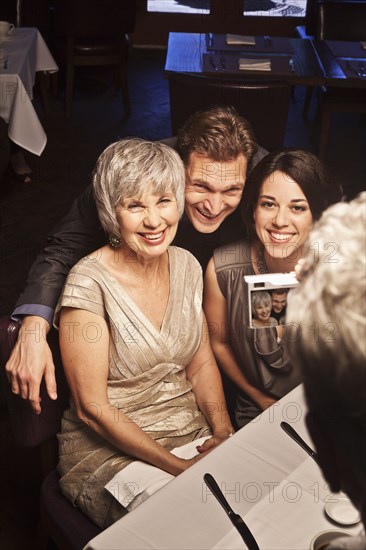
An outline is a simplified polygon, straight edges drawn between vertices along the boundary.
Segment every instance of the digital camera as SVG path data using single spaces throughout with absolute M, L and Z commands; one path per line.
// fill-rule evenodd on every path
M 244 276 L 244 285 L 248 303 L 247 314 L 247 323 L 250 328 L 265 328 L 285 324 L 285 320 L 287 301 L 287 295 L 290 289 L 296 286 L 298 283 L 295 272 L 277 273 Z

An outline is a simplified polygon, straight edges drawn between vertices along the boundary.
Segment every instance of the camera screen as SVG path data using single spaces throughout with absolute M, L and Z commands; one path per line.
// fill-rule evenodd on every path
M 266 328 L 278 326 L 286 324 L 286 312 L 288 292 L 298 284 L 295 273 L 281 273 L 244 276 L 244 285 L 246 289 L 247 306 L 247 320 L 249 328 Z

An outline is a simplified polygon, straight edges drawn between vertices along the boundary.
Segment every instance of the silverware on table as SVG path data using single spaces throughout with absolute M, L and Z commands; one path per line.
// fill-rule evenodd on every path
M 358 71 L 360 78 L 365 78 L 366 76 L 366 67 L 364 63 L 362 62 L 358 62 Z
M 247 546 L 248 550 L 260 550 L 258 545 L 253 535 L 243 520 L 240 515 L 236 514 L 230 506 L 228 502 L 222 492 L 217 483 L 211 474 L 205 472 L 204 476 L 204 480 L 206 484 L 210 489 L 221 505 L 224 509 L 229 518 L 234 526 L 240 534 L 243 540 Z
M 280 425 L 283 430 L 297 443 L 308 453 L 319 466 L 319 462 L 317 453 L 309 446 L 307 444 L 291 425 L 286 422 L 282 421 Z
M 218 67 L 217 67 L 214 59 L 213 56 L 210 56 L 209 59 L 210 64 L 215 71 L 218 71 L 219 70 Z
M 353 72 L 356 77 L 361 78 L 362 78 L 362 76 L 360 72 L 350 61 L 346 61 L 346 68 L 351 72 Z
M 290 58 L 289 60 L 289 64 L 291 72 L 295 72 L 294 62 L 293 58 Z
M 209 46 L 212 47 L 213 47 L 213 33 L 210 33 L 208 34 L 209 38 Z

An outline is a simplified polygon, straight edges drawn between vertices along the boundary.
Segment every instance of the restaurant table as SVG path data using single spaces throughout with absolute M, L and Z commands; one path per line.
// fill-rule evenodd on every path
M 280 37 L 253 37 L 256 43 L 252 46 L 240 45 L 227 45 L 225 35 L 171 32 L 169 35 L 165 71 L 169 79 L 169 72 L 181 72 L 198 73 L 218 77 L 252 79 L 285 80 L 293 84 L 304 84 L 312 86 L 322 85 L 325 81 L 325 75 L 317 55 L 308 39 Z M 239 70 L 239 58 L 247 58 L 259 61 L 270 60 L 271 66 L 271 71 L 251 70 Z
M 33 89 L 37 71 L 54 73 L 59 69 L 37 28 L 25 28 L 17 27 L 10 38 L 1 40 L 0 48 L 7 59 L 7 65 L 1 66 L 0 79 L 1 90 L 0 105 L 0 115 L 8 124 L 8 135 L 12 141 L 27 150 L 40 156 L 47 142 L 46 134 L 42 126 L 32 103 L 33 95 Z
M 355 534 L 361 530 L 361 524 L 346 528 L 333 524 L 324 512 L 325 502 L 338 501 L 339 495 L 331 494 L 316 462 L 280 428 L 280 424 L 283 420 L 291 424 L 308 443 L 312 444 L 304 422 L 306 409 L 302 386 L 298 386 L 286 396 L 166 485 L 135 509 L 86 544 L 85 550 L 152 549 L 233 549 L 246 548 L 240 536 L 215 498 L 203 481 L 203 475 L 208 472 L 213 475 L 235 512 L 241 515 L 248 525 L 262 550 L 307 550 L 315 533 L 328 529 L 344 529 Z
M 313 40 L 312 45 L 324 70 L 326 77 L 325 84 L 330 87 L 351 88 L 366 88 L 366 50 L 361 46 L 366 43 L 358 41 L 343 41 L 327 40 L 321 41 L 317 40 Z

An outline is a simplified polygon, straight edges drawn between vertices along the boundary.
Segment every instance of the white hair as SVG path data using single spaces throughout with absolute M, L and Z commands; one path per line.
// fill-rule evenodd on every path
M 124 198 L 134 196 L 138 197 L 142 195 L 147 186 L 151 186 L 154 192 L 163 194 L 170 191 L 174 194 L 177 204 L 180 217 L 184 209 L 185 174 L 184 165 L 177 152 L 165 144 L 143 140 L 139 138 L 130 138 L 121 140 L 108 146 L 101 154 L 98 159 L 93 174 L 93 187 L 99 218 L 103 229 L 110 234 L 120 238 L 120 230 L 116 215 L 116 208 Z
M 256 317 L 257 312 L 257 308 L 263 305 L 266 306 L 271 306 L 272 304 L 272 299 L 270 294 L 266 291 L 254 291 L 251 295 L 251 297 L 252 314 Z
M 322 409 L 332 408 L 332 414 L 365 417 L 366 345 L 366 193 L 364 192 L 349 203 L 342 202 L 328 208 L 309 234 L 300 275 L 300 284 L 289 293 L 286 320 L 292 327 L 291 335 L 288 339 L 289 349 L 293 361 L 302 367 L 307 396 L 314 405 L 321 405 Z

